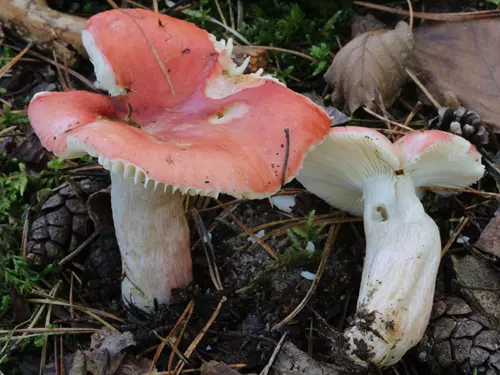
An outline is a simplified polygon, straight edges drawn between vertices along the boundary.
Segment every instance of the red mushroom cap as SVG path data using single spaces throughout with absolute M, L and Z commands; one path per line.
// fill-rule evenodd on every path
M 82 38 L 95 67 L 98 82 L 116 98 L 80 91 L 61 93 L 44 93 L 36 96 L 29 105 L 28 114 L 33 127 L 46 148 L 63 157 L 73 157 L 88 153 L 99 158 L 100 163 L 110 170 L 127 175 L 134 173 L 136 179 L 169 185 L 184 192 L 212 195 L 222 192 L 236 196 L 263 197 L 276 192 L 281 186 L 285 157 L 288 150 L 286 181 L 291 180 L 297 173 L 309 148 L 320 142 L 328 132 L 331 121 L 323 110 L 308 99 L 288 89 L 274 79 L 262 77 L 256 74 L 243 75 L 230 58 L 231 44 L 226 45 L 193 24 L 145 10 L 109 10 L 91 18 Z M 133 126 L 125 121 L 128 108 L 132 109 Z M 288 148 L 285 128 L 289 134 Z

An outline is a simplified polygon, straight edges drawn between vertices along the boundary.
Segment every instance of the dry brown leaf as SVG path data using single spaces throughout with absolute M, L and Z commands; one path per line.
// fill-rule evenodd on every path
M 413 38 L 409 25 L 401 20 L 394 30 L 378 30 L 365 33 L 354 38 L 338 52 L 324 77 L 326 82 L 335 89 L 331 100 L 338 105 L 344 105 L 345 110 L 352 114 L 356 109 L 364 106 L 374 111 L 382 106 L 386 108 L 390 107 L 398 96 L 401 89 L 407 79 L 405 68 L 406 62 L 413 49 Z
M 201 375 L 237 375 L 241 374 L 239 372 L 224 364 L 216 361 L 212 361 L 205 363 L 201 366 Z
M 473 245 L 484 251 L 494 255 L 500 258 L 500 209 L 498 209 L 493 217 L 488 224 L 484 229 L 478 241 Z
M 412 59 L 421 81 L 439 103 L 444 103 L 443 93 L 450 91 L 454 93 L 462 105 L 468 109 L 478 112 L 482 121 L 491 126 L 493 131 L 500 134 L 500 66 L 497 61 L 500 54 L 500 18 L 461 22 L 450 22 L 420 27 L 414 30 L 415 48 Z

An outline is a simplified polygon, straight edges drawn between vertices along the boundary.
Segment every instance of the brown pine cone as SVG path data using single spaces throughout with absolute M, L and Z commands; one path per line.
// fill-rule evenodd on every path
M 429 120 L 427 126 L 430 129 L 436 129 L 452 133 L 461 136 L 477 146 L 488 144 L 489 138 L 489 134 L 485 127 L 480 122 L 480 118 L 477 112 L 470 111 L 461 106 L 456 109 L 443 107 L 438 110 L 438 115 Z
M 470 306 L 460 298 L 450 297 L 445 297 L 435 301 L 427 334 L 428 337 L 433 344 L 431 354 L 442 369 L 442 373 L 451 374 L 465 374 L 469 375 L 476 374 L 494 375 L 500 373 L 500 335 L 497 322 L 472 310 Z
M 56 188 L 54 194 L 44 202 L 39 213 L 32 223 L 28 234 L 27 255 L 28 262 L 34 265 L 43 265 L 60 259 L 73 251 L 92 234 L 94 227 L 87 210 L 87 202 L 89 195 L 107 187 L 110 181 L 84 178 L 82 179 L 72 179 L 71 183 L 67 182 Z

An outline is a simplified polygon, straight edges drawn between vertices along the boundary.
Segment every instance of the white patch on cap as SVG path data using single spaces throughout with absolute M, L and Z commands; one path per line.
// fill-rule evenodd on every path
M 221 124 L 229 123 L 234 119 L 242 118 L 248 111 L 250 107 L 247 103 L 234 103 L 229 106 L 217 112 L 209 117 L 209 122 L 214 125 Z
M 92 34 L 84 30 L 82 33 L 82 42 L 94 66 L 94 69 L 98 83 L 104 90 L 108 91 L 111 96 L 126 94 L 126 90 L 122 87 L 116 84 L 115 77 L 110 63 L 97 47 Z

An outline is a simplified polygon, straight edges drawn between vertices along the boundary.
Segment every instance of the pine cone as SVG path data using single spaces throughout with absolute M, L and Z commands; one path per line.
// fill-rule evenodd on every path
M 500 334 L 497 322 L 472 310 L 470 306 L 460 298 L 446 297 L 435 301 L 427 334 L 433 343 L 432 354 L 434 358 L 446 374 L 463 374 L 472 375 L 476 370 L 478 375 L 494 375 L 500 372 Z
M 489 134 L 485 127 L 480 122 L 480 118 L 477 112 L 468 110 L 461 106 L 456 109 L 442 107 L 438 111 L 438 116 L 435 117 L 429 120 L 427 127 L 430 129 L 436 129 L 456 134 L 461 136 L 478 146 L 487 144 L 489 139 Z
M 85 178 L 80 180 L 74 180 L 70 183 L 66 182 L 57 188 L 55 193 L 44 202 L 38 215 L 32 223 L 28 236 L 27 257 L 28 262 L 34 265 L 43 265 L 62 258 L 76 249 L 93 232 L 94 228 L 87 211 L 87 198 L 91 194 L 109 186 L 109 181 Z

